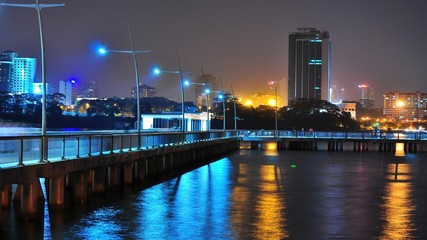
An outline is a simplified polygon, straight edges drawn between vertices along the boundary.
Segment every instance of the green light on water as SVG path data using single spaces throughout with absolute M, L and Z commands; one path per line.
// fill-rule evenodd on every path
M 296 164 L 291 164 L 291 168 L 296 168 Z

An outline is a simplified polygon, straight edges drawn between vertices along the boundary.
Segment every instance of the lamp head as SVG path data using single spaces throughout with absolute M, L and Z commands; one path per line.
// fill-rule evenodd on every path
M 107 53 L 108 51 L 104 48 L 102 47 L 98 49 L 98 53 L 102 55 L 108 54 Z
M 161 71 L 159 68 L 155 68 L 154 67 L 153 72 L 155 75 L 160 75 Z

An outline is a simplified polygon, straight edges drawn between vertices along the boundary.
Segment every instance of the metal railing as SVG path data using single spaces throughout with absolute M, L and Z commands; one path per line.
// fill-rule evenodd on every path
M 85 133 L 83 132 L 78 134 L 67 134 L 63 135 L 59 134 L 51 135 L 47 135 L 47 159 L 43 159 L 42 146 L 42 139 L 40 135 L 26 136 L 0 136 L 0 168 L 12 167 L 17 166 L 40 163 L 46 161 L 50 162 L 55 161 L 77 159 L 82 157 L 86 157 L 130 151 L 138 150 L 138 133 Z M 178 132 L 169 132 L 145 133 L 140 135 L 141 141 L 141 150 L 174 145 L 185 144 L 201 141 L 215 140 L 225 138 L 237 137 L 237 131 L 231 130 L 232 131 L 189 132 L 184 134 L 184 141 L 182 141 L 182 133 Z
M 340 139 L 375 140 L 381 139 L 398 140 L 427 140 L 427 132 L 423 132 L 387 131 L 381 131 L 377 132 L 369 131 L 356 131 L 352 132 L 338 131 L 320 131 L 298 130 L 300 131 L 292 130 L 278 130 L 277 132 L 274 130 L 239 130 L 239 136 L 245 139 L 256 138 L 307 138 L 330 139 Z

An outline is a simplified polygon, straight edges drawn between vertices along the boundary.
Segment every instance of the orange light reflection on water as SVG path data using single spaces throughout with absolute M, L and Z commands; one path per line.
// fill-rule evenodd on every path
M 255 224 L 257 231 L 254 236 L 258 239 L 283 239 L 289 237 L 289 236 L 285 229 L 286 221 L 284 214 L 285 209 L 283 192 L 281 190 L 282 186 L 280 185 L 281 181 L 281 170 L 272 165 L 263 165 L 260 170 L 260 177 L 261 177 L 259 186 L 260 192 L 259 198 L 257 200 L 256 205 L 257 219 Z
M 380 239 L 413 239 L 412 233 L 414 230 L 414 224 L 412 220 L 415 208 L 410 199 L 413 190 L 411 182 L 405 181 L 411 176 L 408 174 L 403 175 L 399 175 L 399 179 L 396 181 L 389 181 L 385 187 L 384 203 L 382 206 L 384 213 L 385 226 L 384 227 Z M 399 173 L 410 173 L 412 167 L 408 164 L 400 164 L 398 169 Z M 403 176 L 403 179 L 400 177 Z

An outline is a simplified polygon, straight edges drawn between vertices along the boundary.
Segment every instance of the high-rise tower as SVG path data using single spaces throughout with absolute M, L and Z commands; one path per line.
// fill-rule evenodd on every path
M 330 93 L 329 95 L 330 82 L 331 41 L 329 32 L 317 30 L 316 28 L 298 28 L 298 31 L 289 34 L 288 89 L 288 99 L 290 104 L 294 101 L 300 98 L 317 99 L 330 101 Z
M 14 93 L 33 93 L 33 86 L 35 74 L 36 66 L 36 58 L 22 58 L 18 57 L 17 53 L 10 51 L 4 51 L 0 56 L 0 91 L 4 91 Z
M 5 51 L 0 54 L 0 91 L 10 92 L 10 82 L 12 77 L 13 61 L 13 59 L 18 56 L 15 52 L 11 51 Z

